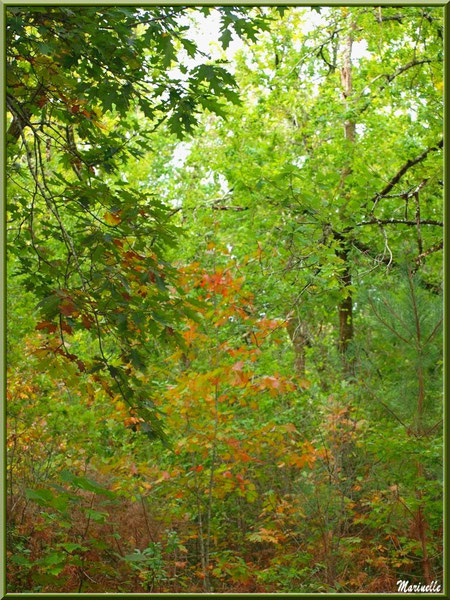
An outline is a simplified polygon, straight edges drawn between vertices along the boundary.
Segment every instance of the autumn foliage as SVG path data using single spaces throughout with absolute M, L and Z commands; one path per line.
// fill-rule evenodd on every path
M 268 345 L 276 348 L 287 335 L 285 323 L 258 314 L 236 266 L 221 250 L 211 247 L 208 251 L 220 264 L 209 272 L 196 263 L 179 268 L 179 282 L 195 300 L 195 319 L 185 321 L 181 329 L 182 346 L 146 375 L 159 392 L 151 399 L 161 416 L 169 443 L 148 445 L 144 418 L 122 401 L 99 376 L 74 367 L 73 376 L 79 380 L 78 392 L 70 392 L 62 376 L 68 360 L 47 340 L 44 351 L 39 338 L 44 327 L 40 323 L 38 340 L 29 340 L 28 375 L 10 379 L 10 425 L 8 437 L 10 481 L 10 580 L 13 586 L 45 590 L 182 591 L 229 590 L 254 592 L 279 589 L 280 584 L 325 590 L 336 576 L 337 560 L 345 563 L 340 584 L 347 589 L 368 589 L 378 591 L 391 584 L 399 567 L 413 574 L 421 551 L 412 530 L 416 525 L 397 485 L 380 491 L 371 479 L 370 457 L 373 431 L 354 403 L 352 389 L 339 400 L 334 393 L 323 399 L 319 413 L 304 410 L 319 393 L 312 380 L 269 372 L 261 359 Z M 44 396 L 37 368 L 43 352 L 49 363 Z M 389 526 L 380 531 L 378 524 L 389 513 Z

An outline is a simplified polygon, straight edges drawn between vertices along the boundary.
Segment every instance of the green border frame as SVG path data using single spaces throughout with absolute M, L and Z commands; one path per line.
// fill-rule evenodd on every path
M 444 303 L 443 320 L 444 343 L 443 347 L 444 371 L 443 383 L 444 399 L 443 413 L 444 485 L 444 522 L 443 526 L 444 548 L 444 570 L 443 591 L 437 594 L 417 593 L 385 593 L 347 594 L 331 593 L 239 594 L 215 593 L 209 594 L 187 593 L 174 594 L 82 593 L 6 593 L 6 572 L 4 558 L 6 554 L 6 506 L 4 489 L 6 491 L 6 318 L 6 254 L 5 250 L 6 232 L 6 153 L 4 153 L 0 173 L 0 215 L 2 220 L 0 230 L 0 386 L 2 392 L 0 454 L 3 473 L 0 488 L 0 513 L 2 517 L 0 532 L 0 598 L 53 598 L 102 597 L 142 598 L 201 597 L 216 596 L 221 598 L 252 597 L 348 597 L 357 598 L 374 597 L 428 597 L 449 598 L 447 577 L 448 553 L 446 545 L 448 531 L 447 522 L 447 491 L 448 483 L 446 469 L 447 447 L 447 405 L 448 373 L 446 368 L 448 355 L 447 316 L 447 276 L 448 248 L 445 242 L 447 231 L 448 173 L 448 153 L 444 142 L 443 155 L 444 178 L 443 207 L 444 228 L 443 232 L 444 246 L 443 276 L 444 288 L 443 299 Z M 450 96 L 447 73 L 450 63 L 448 53 L 450 49 L 450 0 L 380 0 L 376 1 L 352 0 L 298 0 L 294 1 L 282 0 L 251 1 L 245 0 L 204 0 L 195 3 L 181 0 L 149 0 L 142 2 L 131 0 L 104 0 L 97 2 L 84 2 L 80 0 L 49 0 L 45 2 L 30 2 L 26 0 L 5 1 L 0 0 L 0 35 L 2 39 L 0 67 L 0 82 L 5 83 L 6 42 L 3 38 L 7 6 L 115 6 L 119 5 L 138 6 L 220 6 L 318 6 L 330 7 L 339 6 L 425 6 L 443 7 L 444 16 L 444 99 L 443 124 L 444 140 L 448 139 L 450 119 L 446 114 L 450 107 Z M 0 112 L 0 138 L 4 149 L 6 123 L 5 97 L 2 93 Z

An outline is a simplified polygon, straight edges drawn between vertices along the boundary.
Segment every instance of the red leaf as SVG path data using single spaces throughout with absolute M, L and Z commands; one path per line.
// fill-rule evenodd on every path
M 77 360 L 75 361 L 78 367 L 81 372 L 85 372 L 86 370 L 84 363 L 80 360 Z
M 57 325 L 53 323 L 47 321 L 43 321 L 39 323 L 38 323 L 35 328 L 37 330 L 41 330 L 45 329 L 50 333 L 57 331 Z
M 69 324 L 64 321 L 61 321 L 61 328 L 62 330 L 70 335 L 74 334 L 73 333 L 72 329 Z
M 79 312 L 74 303 L 70 301 L 66 301 L 59 305 L 60 311 L 60 312 L 66 316 L 70 316 L 78 313 Z
M 198 466 L 191 467 L 189 470 L 193 472 L 199 472 L 203 471 L 204 467 L 202 465 L 198 465 Z
M 47 103 L 48 99 L 44 94 L 43 96 L 41 96 L 38 102 L 38 106 L 41 108 Z
M 94 322 L 92 318 L 88 315 L 84 314 L 81 317 L 82 323 L 83 325 L 86 329 L 90 329 L 92 326 Z

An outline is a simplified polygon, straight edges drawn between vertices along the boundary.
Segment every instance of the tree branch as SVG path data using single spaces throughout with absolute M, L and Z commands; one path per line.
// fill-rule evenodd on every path
M 422 264 L 424 258 L 425 258 L 431 254 L 440 250 L 443 249 L 444 244 L 443 240 L 442 240 L 421 253 L 416 257 L 415 261 L 416 265 L 415 270 Z
M 435 145 L 430 147 L 425 150 L 418 156 L 412 159 L 408 160 L 392 178 L 384 188 L 380 192 L 375 194 L 370 200 L 370 202 L 376 203 L 384 196 L 389 193 L 405 174 L 408 170 L 425 159 L 430 152 L 435 151 L 443 147 L 443 138 Z
M 377 76 L 373 79 L 369 83 L 363 90 L 360 95 L 358 99 L 361 99 L 363 96 L 363 92 L 370 90 L 370 86 L 378 80 L 382 78 L 386 78 L 386 82 L 380 86 L 377 93 L 379 94 L 381 92 L 386 88 L 388 84 L 392 82 L 396 77 L 415 66 L 416 66 L 433 62 L 429 59 L 425 59 L 421 60 L 413 60 L 399 68 L 391 74 L 384 73 Z M 362 114 L 370 106 L 371 100 L 375 94 L 369 94 L 366 98 L 366 102 L 359 111 L 359 114 Z
M 417 221 L 412 221 L 404 219 L 394 219 L 396 218 L 388 219 L 382 219 L 372 218 L 371 220 L 358 223 L 353 227 L 365 226 L 370 225 L 377 225 L 400 224 L 410 226 L 417 226 Z M 429 219 L 425 219 L 420 221 L 419 225 L 430 225 L 443 227 L 443 222 Z M 346 228 L 345 231 L 349 231 L 354 227 L 351 228 Z
M 236 211 L 244 211 L 249 209 L 249 207 L 235 206 L 212 206 L 211 208 L 214 210 L 229 211 L 227 210 Z

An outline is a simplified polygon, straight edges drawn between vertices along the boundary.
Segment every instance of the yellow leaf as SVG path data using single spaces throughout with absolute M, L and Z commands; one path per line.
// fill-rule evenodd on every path
M 93 121 L 94 125 L 101 129 L 105 131 L 108 131 L 108 127 L 100 122 L 98 121 Z

